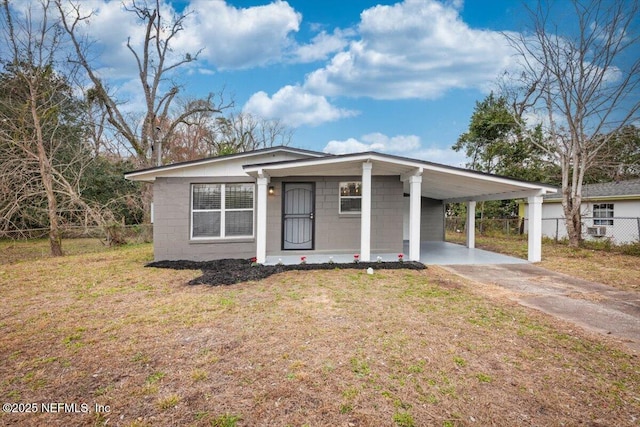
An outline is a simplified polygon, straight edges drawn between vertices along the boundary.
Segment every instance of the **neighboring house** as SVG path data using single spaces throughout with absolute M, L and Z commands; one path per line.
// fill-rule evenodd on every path
M 420 260 L 420 241 L 444 241 L 444 211 L 446 202 L 467 202 L 469 211 L 474 212 L 476 201 L 529 198 L 533 219 L 530 230 L 529 261 L 539 261 L 541 257 L 540 215 L 543 195 L 556 190 L 551 187 L 413 159 L 371 152 L 341 155 L 334 155 L 288 147 L 275 147 L 254 151 L 157 167 L 124 174 L 127 179 L 153 183 L 154 248 L 156 260 L 243 258 L 255 257 L 262 264 L 268 256 L 320 253 L 358 253 L 362 261 L 370 261 L 372 253 L 401 253 L 405 238 L 409 243 L 408 260 Z M 467 246 L 474 247 L 474 232 L 467 234 Z M 476 228 L 472 219 L 470 230 Z
M 583 185 L 581 210 L 583 227 L 583 238 L 591 240 L 609 239 L 616 244 L 621 244 L 639 241 L 640 229 L 640 179 L 623 181 Z M 545 195 L 542 210 L 542 232 L 544 236 L 556 239 L 562 239 L 567 238 L 567 234 L 562 203 L 562 196 L 559 190 L 556 194 Z M 528 219 L 524 201 L 521 205 L 521 216 Z

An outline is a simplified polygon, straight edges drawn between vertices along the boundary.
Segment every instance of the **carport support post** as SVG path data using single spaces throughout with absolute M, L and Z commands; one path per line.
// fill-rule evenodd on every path
M 410 224 L 409 247 L 409 257 L 410 261 L 420 261 L 421 223 L 421 190 L 422 176 L 420 175 L 409 176 L 410 196 Z
M 468 201 L 467 204 L 466 233 L 466 247 L 471 249 L 475 249 L 475 217 L 476 201 Z
M 542 204 L 543 200 L 542 196 L 534 196 L 528 198 L 528 260 L 531 262 L 541 262 L 542 219 Z
M 372 163 L 368 162 L 364 162 L 362 165 L 362 176 L 361 199 L 361 239 L 360 260 L 364 262 L 369 262 L 371 257 L 370 253 L 371 233 L 371 187 Z
M 267 223 L 267 187 L 269 180 L 269 176 L 263 173 L 259 173 L 257 180 L 257 213 L 256 236 L 256 263 L 264 264 L 266 260 L 266 245 Z

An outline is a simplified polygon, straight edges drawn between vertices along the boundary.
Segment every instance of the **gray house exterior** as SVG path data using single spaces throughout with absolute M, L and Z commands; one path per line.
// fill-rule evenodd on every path
M 420 241 L 444 241 L 445 204 L 450 201 L 467 202 L 469 210 L 475 209 L 475 201 L 528 197 L 534 219 L 539 213 L 543 195 L 556 190 L 545 186 L 412 159 L 371 152 L 337 156 L 289 147 L 274 147 L 265 149 L 130 172 L 125 175 L 126 179 L 153 183 L 154 253 L 155 260 L 207 260 L 227 258 L 256 258 L 258 262 L 265 262 L 267 256 L 346 253 L 359 254 L 363 261 L 370 261 L 372 253 L 402 253 L 405 240 L 409 242 L 409 260 L 420 260 Z M 530 261 L 540 260 L 540 234 L 531 220 Z M 474 247 L 473 236 L 469 232 L 467 246 Z

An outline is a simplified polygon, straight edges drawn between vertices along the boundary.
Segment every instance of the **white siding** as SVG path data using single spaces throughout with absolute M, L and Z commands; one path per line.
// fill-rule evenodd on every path
M 586 227 L 594 225 L 592 219 L 586 219 L 593 216 L 593 203 L 612 203 L 614 206 L 614 226 L 607 226 L 607 237 L 611 239 L 614 244 L 621 244 L 635 242 L 640 239 L 640 225 L 636 218 L 640 217 L 640 200 L 598 200 L 585 202 L 581 205 L 581 212 L 584 218 L 583 222 L 584 226 L 583 231 L 583 235 L 585 239 L 598 239 L 595 237 L 588 236 L 586 232 Z M 566 226 L 564 220 L 564 215 L 561 203 L 548 203 L 543 203 L 542 210 L 542 233 L 545 237 L 562 239 L 567 238 Z M 525 210 L 525 219 L 527 219 L 527 210 Z

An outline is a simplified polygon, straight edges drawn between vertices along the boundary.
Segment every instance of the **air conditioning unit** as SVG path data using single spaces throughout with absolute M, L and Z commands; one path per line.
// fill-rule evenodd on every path
M 607 232 L 607 230 L 605 226 L 595 226 L 593 227 L 587 227 L 587 234 L 594 237 L 601 237 L 606 236 Z

